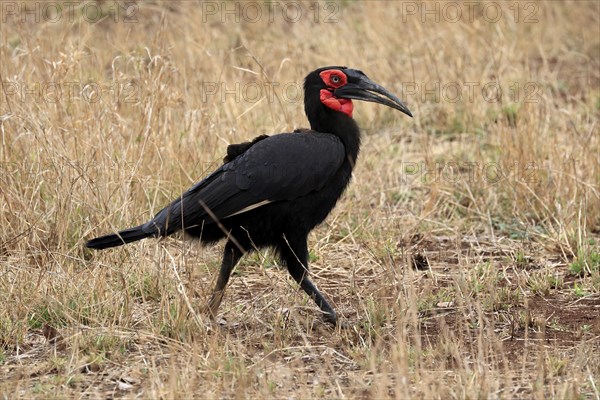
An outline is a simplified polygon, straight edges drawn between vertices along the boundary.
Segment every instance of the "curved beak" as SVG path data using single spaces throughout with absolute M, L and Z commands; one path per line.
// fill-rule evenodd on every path
M 405 104 L 396 96 L 383 87 L 372 81 L 361 71 L 346 68 L 343 72 L 348 76 L 348 83 L 334 91 L 335 97 L 360 100 L 382 104 L 400 111 L 411 117 L 412 114 Z

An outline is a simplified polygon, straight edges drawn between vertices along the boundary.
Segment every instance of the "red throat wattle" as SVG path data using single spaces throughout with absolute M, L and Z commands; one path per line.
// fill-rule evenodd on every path
M 352 118 L 353 109 L 353 105 L 352 100 L 348 99 L 339 98 L 335 97 L 333 93 L 329 90 L 325 89 L 320 89 L 320 100 L 324 105 L 333 110 L 342 112 Z

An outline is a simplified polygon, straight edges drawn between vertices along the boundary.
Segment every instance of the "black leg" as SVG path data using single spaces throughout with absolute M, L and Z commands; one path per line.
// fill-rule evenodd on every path
M 239 247 L 230 240 L 225 245 L 222 263 L 217 281 L 209 302 L 208 311 L 213 319 L 216 315 L 222 300 L 225 289 L 233 269 L 244 253 Z
M 289 272 L 294 279 L 300 286 L 316 303 L 324 313 L 324 320 L 335 325 L 337 322 L 337 316 L 334 310 L 314 285 L 308 278 L 308 253 L 306 237 L 300 239 L 284 238 L 281 250 L 281 255 L 287 266 Z

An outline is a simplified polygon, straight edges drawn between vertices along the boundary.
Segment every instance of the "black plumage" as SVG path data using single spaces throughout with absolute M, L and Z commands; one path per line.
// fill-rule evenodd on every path
M 224 164 L 158 213 L 147 223 L 113 234 L 90 240 L 86 247 L 100 249 L 118 246 L 148 237 L 167 236 L 181 230 L 205 243 L 213 243 L 222 239 L 227 239 L 218 280 L 209 304 L 211 314 L 215 316 L 232 270 L 241 257 L 256 248 L 271 247 L 275 249 L 293 277 L 308 295 L 312 297 L 324 313 L 327 321 L 337 323 L 336 313 L 308 278 L 308 258 L 307 237 L 310 231 L 325 219 L 348 185 L 360 149 L 360 131 L 352 117 L 353 99 L 377 102 L 397 109 L 411 116 L 410 112 L 398 98 L 370 80 L 360 71 L 339 67 L 324 67 L 310 73 L 305 80 L 305 110 L 312 129 L 267 136 L 260 136 L 249 142 L 228 146 Z

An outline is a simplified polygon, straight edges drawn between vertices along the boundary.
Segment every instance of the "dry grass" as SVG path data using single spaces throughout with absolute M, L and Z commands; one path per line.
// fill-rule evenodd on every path
M 137 21 L 125 23 L 123 13 L 92 24 L 81 16 L 82 4 L 55 22 L 9 15 L 6 3 L 23 8 L 23 2 L 3 2 L 0 29 L 0 135 L 0 398 L 56 397 L 233 398 L 599 398 L 600 378 L 600 12 L 598 2 L 522 2 L 516 22 L 514 3 L 480 3 L 501 6 L 502 17 L 494 23 L 478 17 L 451 23 L 444 19 L 447 3 L 438 3 L 440 19 L 406 14 L 423 3 L 353 2 L 319 4 L 321 24 L 315 22 L 306 2 L 302 19 L 290 24 L 277 12 L 271 22 L 266 13 L 256 21 L 209 13 L 205 3 L 138 3 L 132 10 Z M 351 187 L 327 221 L 310 236 L 313 278 L 353 327 L 337 331 L 321 323 L 316 308 L 278 266 L 269 251 L 243 259 L 226 293 L 219 323 L 210 323 L 202 311 L 218 267 L 219 248 L 204 248 L 178 239 L 150 240 L 109 251 L 89 252 L 82 244 L 92 236 L 142 222 L 220 162 L 227 144 L 306 125 L 302 104 L 293 91 L 309 70 L 334 63 L 362 69 L 373 79 L 403 96 L 416 117 L 412 120 L 380 105 L 356 104 L 355 116 L 364 130 L 364 145 Z M 273 81 L 275 97 L 252 102 L 252 85 L 267 87 Z M 504 88 L 500 101 L 487 101 L 481 87 L 491 82 Z M 222 84 L 237 93 L 206 96 L 206 82 Z M 460 87 L 464 98 L 454 102 L 452 88 Z M 51 82 L 62 86 L 58 102 Z M 333 10 L 336 21 L 322 21 Z M 524 22 L 530 12 L 537 21 Z M 106 11 L 115 3 L 101 2 Z

